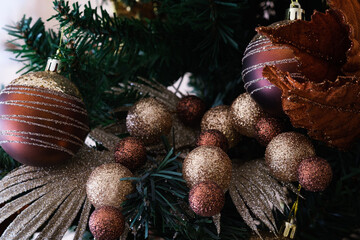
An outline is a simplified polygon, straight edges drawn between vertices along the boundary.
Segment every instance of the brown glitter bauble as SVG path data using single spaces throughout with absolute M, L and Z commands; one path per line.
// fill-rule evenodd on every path
M 213 129 L 217 130 L 223 133 L 226 137 L 228 141 L 229 145 L 230 148 L 235 146 L 238 142 L 240 138 L 239 134 L 238 134 L 233 125 L 229 106 L 221 105 L 223 106 L 219 106 L 212 108 L 206 112 L 202 119 L 201 124 L 201 130 L 203 131 Z
M 319 191 L 323 191 L 327 188 L 331 181 L 333 175 L 331 167 L 329 163 L 325 159 L 318 157 L 313 157 L 302 160 L 298 168 L 298 179 L 299 183 L 305 190 L 315 192 Z
M 94 170 L 89 177 L 86 184 L 86 189 L 87 195 L 89 200 L 96 209 L 102 206 L 110 206 L 118 208 L 121 206 L 122 202 L 126 200 L 126 196 L 133 191 L 133 187 L 131 181 L 120 181 L 121 177 L 122 178 L 134 177 L 133 176 L 129 169 L 118 163 L 107 163 L 109 164 L 104 164 L 94 169 Z
M 213 215 L 219 214 L 223 207 L 225 202 L 225 198 L 223 190 L 215 183 L 211 181 L 207 181 L 196 184 L 190 191 L 189 196 L 189 204 L 191 209 L 198 215 L 206 217 L 215 216 Z
M 265 116 L 265 114 L 261 108 L 257 104 L 250 96 L 248 93 L 243 93 L 236 98 L 232 104 L 230 109 L 231 115 L 235 129 L 242 135 L 254 138 L 256 137 L 256 133 L 255 126 L 260 118 Z
M 146 150 L 144 144 L 140 139 L 133 137 L 127 137 L 123 139 L 117 144 L 117 147 L 115 153 L 115 160 L 116 162 L 121 164 L 131 170 L 134 170 L 143 165 L 146 161 Z
M 143 140 L 145 144 L 150 145 L 159 141 L 162 135 L 166 135 L 170 132 L 172 125 L 172 116 L 169 110 L 162 104 L 153 98 L 145 98 L 137 102 L 129 111 L 126 120 L 126 126 L 128 131 L 132 136 L 137 137 Z
M 197 126 L 199 125 L 204 114 L 206 110 L 206 106 L 203 100 L 196 96 L 185 96 L 178 102 L 176 110 L 177 110 L 177 114 L 180 120 L 187 126 Z
M 200 133 L 199 137 L 198 137 L 196 145 L 199 146 L 204 146 L 202 145 L 210 146 L 214 146 L 219 147 L 225 152 L 227 152 L 229 145 L 228 146 L 228 141 L 224 134 L 217 130 L 212 129 L 210 130 L 206 130 Z
M 287 133 L 282 133 L 273 138 L 266 148 L 265 155 L 265 159 L 268 166 L 272 175 L 276 178 L 281 181 L 290 182 L 297 181 L 297 169 L 301 161 L 305 158 L 315 156 L 315 151 L 313 146 L 309 139 L 305 136 L 299 133 L 293 132 L 285 132 Z
M 77 89 L 68 79 L 54 72 L 36 72 L 26 74 L 12 81 L 0 94 L 0 142 L 3 149 L 12 157 L 16 160 L 26 165 L 43 167 L 63 163 L 75 155 L 82 145 L 89 131 L 87 113 L 83 102 Z
M 261 144 L 265 146 L 268 145 L 268 144 L 271 140 L 282 132 L 283 132 L 284 127 L 282 123 L 278 119 L 269 117 L 267 118 L 260 118 L 258 122 L 256 123 L 255 128 L 256 134 L 256 138 L 259 142 Z
M 89 221 L 89 228 L 95 239 L 100 240 L 114 240 L 119 239 L 124 231 L 125 227 L 125 220 L 123 215 L 119 209 L 109 206 L 105 206 L 95 210 L 91 215 Z
M 191 151 L 187 156 L 184 161 L 182 170 L 183 176 L 186 181 L 190 189 L 196 184 L 205 181 L 212 181 L 219 185 L 224 191 L 228 189 L 231 180 L 232 170 L 232 165 L 231 161 L 226 153 L 218 147 L 210 146 L 200 146 Z

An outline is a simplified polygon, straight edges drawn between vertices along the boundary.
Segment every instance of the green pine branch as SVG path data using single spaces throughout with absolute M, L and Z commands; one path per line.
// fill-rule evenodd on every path
M 123 206 L 123 212 L 130 223 L 130 228 L 138 230 L 140 235 L 147 239 L 150 231 L 155 235 L 172 238 L 175 234 L 185 236 L 189 239 L 193 238 L 189 234 L 188 229 L 190 216 L 186 211 L 187 201 L 188 190 L 182 177 L 181 168 L 181 164 L 177 159 L 179 154 L 173 155 L 173 149 L 171 149 L 163 160 L 158 164 L 154 162 L 154 167 L 135 178 L 127 178 L 121 180 L 133 180 L 136 184 L 136 193 L 130 195 L 128 199 Z M 206 220 L 206 222 L 211 222 L 211 220 Z
M 226 240 L 235 239 L 245 239 L 248 235 L 248 229 L 228 197 L 228 207 L 223 210 L 221 220 L 221 225 L 222 231 L 219 237 L 217 233 L 212 219 L 195 215 L 189 207 L 188 202 L 188 194 L 189 190 L 186 185 L 181 172 L 182 165 L 178 158 L 179 154 L 174 155 L 174 150 L 171 148 L 165 158 L 159 164 L 153 160 L 153 167 L 145 171 L 137 177 L 131 178 L 125 178 L 120 180 L 132 180 L 136 185 L 136 192 L 128 196 L 127 200 L 123 205 L 123 212 L 130 225 L 130 227 L 139 239 L 149 238 L 150 232 L 152 236 L 158 236 L 167 239 L 196 239 L 222 239 Z
M 8 173 L 15 168 L 20 166 L 20 164 L 13 159 L 0 147 L 0 179 L 1 179 Z
M 59 34 L 57 34 L 52 30 L 46 31 L 44 24 L 40 18 L 32 25 L 32 18 L 26 18 L 25 16 L 14 26 L 7 25 L 5 29 L 8 33 L 8 34 L 14 38 L 10 43 L 16 46 L 8 51 L 15 53 L 15 59 L 20 62 L 24 63 L 24 67 L 17 72 L 27 73 L 27 72 L 44 70 L 48 57 L 52 56 L 56 51 L 57 46 L 59 42 Z
M 299 212 L 298 216 L 299 234 L 302 238 L 314 240 L 326 236 L 326 239 L 341 239 L 346 236 L 350 236 L 355 230 L 360 227 L 359 219 L 360 213 L 360 145 L 358 142 L 351 151 L 343 152 L 326 147 L 322 144 L 317 144 L 316 150 L 318 155 L 328 160 L 332 166 L 333 172 L 333 177 L 332 184 L 324 192 L 318 193 L 304 192 L 305 200 L 300 201 Z

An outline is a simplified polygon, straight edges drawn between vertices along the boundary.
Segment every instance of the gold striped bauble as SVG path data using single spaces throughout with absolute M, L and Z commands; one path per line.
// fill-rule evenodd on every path
M 54 72 L 46 71 L 26 74 L 12 81 L 0 94 L 0 143 L 3 149 L 12 157 L 16 160 L 24 164 L 34 166 L 49 166 L 61 163 L 75 155 L 78 150 L 83 144 L 85 138 L 89 130 L 87 113 L 84 104 L 76 87 L 66 78 Z

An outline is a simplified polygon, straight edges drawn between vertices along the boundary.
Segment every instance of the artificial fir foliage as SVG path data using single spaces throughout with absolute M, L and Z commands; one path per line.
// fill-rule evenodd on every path
M 81 93 L 89 115 L 91 128 L 123 124 L 126 117 L 126 110 L 145 94 L 131 83 L 145 83 L 137 77 L 156 80 L 146 86 L 155 89 L 161 85 L 168 86 L 188 72 L 192 73 L 191 83 L 196 94 L 203 99 L 208 107 L 224 104 L 230 105 L 235 98 L 245 92 L 241 77 L 242 61 L 244 50 L 256 33 L 253 29 L 260 25 L 265 26 L 284 19 L 285 10 L 289 5 L 289 1 L 239 0 L 235 1 L 175 0 L 157 1 L 150 18 L 146 18 L 144 14 L 138 18 L 132 18 L 127 15 L 113 15 L 100 8 L 95 10 L 89 3 L 81 11 L 78 4 L 71 5 L 66 1 L 54 0 L 54 18 L 59 22 L 61 29 L 46 30 L 41 19 L 34 22 L 31 18 L 24 17 L 16 25 L 5 27 L 14 40 L 16 58 L 24 63 L 23 73 L 43 70 L 48 57 L 53 56 L 58 49 L 62 30 L 64 34 L 64 43 L 60 45 L 60 58 L 63 63 L 62 74 L 76 84 Z M 175 141 L 165 141 L 165 147 L 160 147 L 148 154 L 147 166 L 138 171 L 135 178 L 122 180 L 133 180 L 136 190 L 123 205 L 123 214 L 133 232 L 128 234 L 128 239 L 142 239 L 146 237 L 157 236 L 168 239 L 248 239 L 252 232 L 240 215 L 229 194 L 225 194 L 225 205 L 221 212 L 219 235 L 215 219 L 197 216 L 189 209 L 187 200 L 189 191 L 181 175 L 182 161 L 187 153 L 179 151 Z M 351 235 L 360 225 L 360 144 L 356 142 L 350 150 L 343 152 L 313 140 L 316 155 L 327 160 L 333 169 L 333 180 L 328 189 L 320 193 L 302 191 L 297 216 L 297 238 L 302 239 L 339 239 Z M 238 159 L 242 162 L 264 156 L 265 148 L 253 139 L 243 137 L 235 148 L 228 150 L 230 159 Z M 102 151 L 83 149 L 84 156 L 81 161 L 92 158 L 91 165 L 102 161 L 95 156 L 108 156 L 103 162 L 109 162 L 113 157 L 114 146 L 104 141 Z M 327 8 L 324 0 L 302 0 L 301 4 L 309 17 L 315 9 L 322 12 Z M 19 166 L 2 150 L 0 156 L 1 176 Z M 274 210 L 273 214 L 278 229 L 287 216 L 288 208 L 284 214 Z M 269 224 L 260 223 L 259 229 L 268 233 Z M 121 137 L 127 136 L 126 131 L 110 131 Z M 130 6 L 137 5 L 136 1 L 126 0 L 124 4 Z M 90 205 L 84 203 L 84 212 L 90 213 Z M 86 181 L 85 177 L 79 176 L 75 172 L 73 177 Z M 296 194 L 288 192 L 292 200 L 296 200 Z M 31 171 L 30 167 L 23 167 L 24 172 Z M 51 172 L 58 173 L 57 169 L 47 172 L 51 178 Z M 144 1 L 144 4 L 156 2 Z M 71 216 L 76 219 L 76 212 Z M 61 172 L 60 177 L 67 175 Z M 85 221 L 82 217 L 82 227 Z M 56 211 L 61 212 L 60 206 Z

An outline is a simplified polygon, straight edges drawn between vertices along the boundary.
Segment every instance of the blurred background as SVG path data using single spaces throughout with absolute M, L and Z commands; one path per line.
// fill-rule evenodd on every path
M 0 83 L 1 86 L 8 84 L 12 80 L 20 74 L 15 73 L 22 67 L 22 64 L 13 60 L 14 55 L 6 51 L 6 48 L 10 48 L 11 44 L 7 43 L 11 38 L 4 29 L 5 26 L 10 24 L 13 25 L 21 19 L 25 15 L 28 17 L 32 17 L 35 22 L 38 18 L 42 18 L 44 21 L 50 18 L 55 12 L 53 9 L 53 5 L 51 0 L 12 0 L 10 1 L 3 1 L 0 10 L 0 70 L 1 74 Z M 114 11 L 111 5 L 103 2 L 103 0 L 90 0 L 92 7 L 101 5 L 110 12 L 110 11 Z M 46 23 L 46 28 L 55 28 L 56 30 L 57 25 L 56 21 L 51 21 Z M 79 4 L 83 4 L 88 2 L 89 0 L 82 0 L 78 0 Z M 68 2 L 72 3 L 77 1 L 71 0 Z

